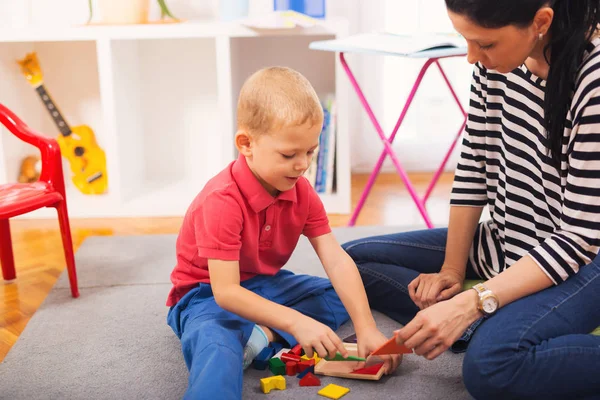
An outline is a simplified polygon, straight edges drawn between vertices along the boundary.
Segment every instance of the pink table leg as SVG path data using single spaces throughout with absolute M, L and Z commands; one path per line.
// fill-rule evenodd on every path
M 422 68 L 413 86 L 406 103 L 390 137 L 386 137 L 364 94 L 346 61 L 343 53 L 340 53 L 340 61 L 349 79 L 363 106 L 375 128 L 383 144 L 384 148 L 370 176 L 366 186 L 352 215 L 348 225 L 353 227 L 357 219 L 379 173 L 384 160 L 389 155 L 398 173 L 405 184 L 413 200 L 425 222 L 428 228 L 432 228 L 433 225 L 428 215 L 425 205 L 426 200 L 436 183 L 447 162 L 464 127 L 464 123 L 453 142 L 441 166 L 438 170 L 429 186 L 426 196 L 422 200 L 418 195 L 415 189 L 395 153 L 392 147 L 393 141 L 401 125 L 414 98 L 424 76 L 431 64 L 436 63 L 453 95 L 465 117 L 466 122 L 466 114 L 455 93 L 441 66 L 436 58 L 428 59 Z

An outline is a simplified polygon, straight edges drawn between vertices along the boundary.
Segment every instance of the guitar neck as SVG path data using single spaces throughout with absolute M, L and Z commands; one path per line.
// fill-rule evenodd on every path
M 52 100 L 50 96 L 47 92 L 43 84 L 42 84 L 35 88 L 39 95 L 50 114 L 60 132 L 64 136 L 68 136 L 72 134 L 72 132 L 69 126 Z

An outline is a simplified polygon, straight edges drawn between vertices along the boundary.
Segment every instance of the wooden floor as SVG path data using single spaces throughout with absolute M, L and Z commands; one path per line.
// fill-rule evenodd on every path
M 2 361 L 25 327 L 29 320 L 44 300 L 64 268 L 64 256 L 57 220 L 34 220 L 18 219 L 11 221 L 12 234 L 17 274 L 17 279 L 10 282 L 1 281 L 0 290 L 0 361 Z M 391 225 L 405 223 L 409 219 L 422 223 L 415 206 L 411 202 L 408 193 L 399 178 L 393 174 L 384 174 L 379 177 L 356 225 Z M 181 218 L 147 218 L 143 219 L 78 219 L 70 221 L 75 249 L 79 247 L 87 236 L 98 235 L 176 234 L 179 230 Z M 447 203 L 451 187 L 452 174 L 444 174 L 429 200 L 429 210 L 433 214 L 436 207 L 437 218 L 443 222 L 447 213 Z M 354 175 L 352 179 L 352 199 L 355 206 L 368 179 L 368 175 Z M 411 174 L 410 178 L 421 194 L 425 190 L 431 174 Z M 350 215 L 330 215 L 331 226 L 342 226 L 347 225 Z

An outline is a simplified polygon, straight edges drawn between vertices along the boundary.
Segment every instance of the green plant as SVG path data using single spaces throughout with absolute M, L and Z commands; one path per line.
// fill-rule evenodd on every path
M 175 20 L 178 20 L 170 11 L 166 4 L 165 0 L 157 0 L 157 4 L 158 3 L 161 10 L 161 19 L 167 16 Z M 93 14 L 92 0 L 88 0 L 89 12 L 88 24 L 92 20 Z

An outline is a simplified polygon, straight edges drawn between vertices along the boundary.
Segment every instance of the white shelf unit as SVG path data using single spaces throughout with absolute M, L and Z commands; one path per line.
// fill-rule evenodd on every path
M 335 93 L 338 113 L 337 152 L 337 190 L 332 194 L 321 196 L 327 211 L 336 214 L 350 213 L 350 172 L 348 118 L 348 84 L 335 54 L 309 50 L 309 42 L 347 35 L 347 22 L 341 19 L 326 21 L 312 28 L 259 32 L 235 23 L 200 22 L 165 25 L 110 27 L 76 27 L 60 29 L 0 31 L 0 102 L 10 108 L 31 127 L 49 136 L 58 136 L 58 131 L 38 96 L 22 75 L 15 61 L 31 51 L 37 52 L 44 75 L 44 84 L 70 126 L 87 124 L 94 130 L 97 140 L 106 153 L 109 184 L 108 194 L 94 196 L 82 195 L 71 183 L 68 162 L 64 161 L 70 215 L 74 218 L 111 217 L 182 216 L 193 198 L 210 178 L 234 159 L 235 108 L 239 91 L 245 79 L 259 68 L 271 65 L 285 65 L 296 69 L 307 77 L 320 95 Z M 0 138 L 0 184 L 16 182 L 21 158 L 36 152 L 35 148 L 20 142 L 2 127 Z M 53 216 L 53 210 L 46 209 L 27 214 L 24 218 Z

